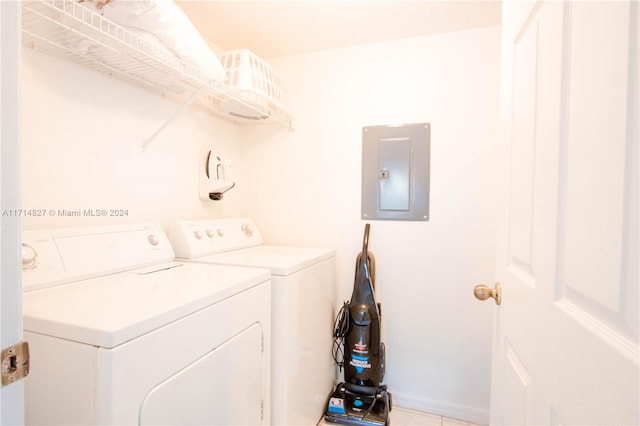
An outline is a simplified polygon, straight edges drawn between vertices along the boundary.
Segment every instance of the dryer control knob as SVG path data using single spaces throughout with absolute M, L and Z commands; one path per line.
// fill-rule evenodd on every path
M 148 236 L 148 241 L 151 245 L 155 246 L 159 244 L 160 240 L 158 236 L 154 234 L 152 234 Z
M 246 223 L 241 225 L 241 229 L 244 234 L 248 237 L 250 237 L 253 235 L 253 231 L 250 225 L 251 224 Z
M 201 231 L 194 231 L 195 238 L 199 240 L 203 238 L 203 235 Z
M 28 245 L 23 243 L 21 252 L 22 262 L 22 269 L 25 270 L 31 269 L 35 267 L 37 258 L 37 254 L 34 248 Z
M 207 237 L 209 238 L 213 238 L 214 234 L 213 230 L 207 229 L 206 232 Z
M 224 230 L 222 228 L 218 228 L 217 231 L 216 230 L 218 236 L 223 237 L 225 234 Z

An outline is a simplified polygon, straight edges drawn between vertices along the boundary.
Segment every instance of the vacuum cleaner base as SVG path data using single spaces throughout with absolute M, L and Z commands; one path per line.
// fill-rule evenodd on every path
M 361 395 L 350 392 L 344 387 L 344 383 L 339 383 L 333 393 L 329 398 L 324 418 L 326 422 L 333 423 L 357 426 L 389 426 L 389 413 L 391 410 L 391 395 L 387 390 L 385 385 L 381 386 L 375 394 L 371 396 Z

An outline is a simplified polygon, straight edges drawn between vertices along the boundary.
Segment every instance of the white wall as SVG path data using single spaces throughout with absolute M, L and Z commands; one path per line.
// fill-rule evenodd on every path
M 478 283 L 493 284 L 494 238 L 498 199 L 496 166 L 500 37 L 499 28 L 486 28 L 274 59 L 270 61 L 285 81 L 290 107 L 296 120 L 294 132 L 270 134 L 264 129 L 243 129 L 246 160 L 253 170 L 246 206 L 270 243 L 336 247 L 338 255 L 339 300 L 349 299 L 353 281 L 355 258 L 361 247 L 364 222 L 360 220 L 361 128 L 370 125 L 421 122 L 431 122 L 431 172 L 430 221 L 422 222 L 371 221 L 370 250 L 376 255 L 377 296 L 383 304 L 383 325 L 388 354 L 387 378 L 397 405 L 482 422 L 488 422 L 492 318 L 496 306 L 474 300 L 472 289 Z
M 23 216 L 23 229 L 129 223 L 151 220 L 165 226 L 174 220 L 238 215 L 242 197 L 242 186 L 225 194 L 223 202 L 205 202 L 198 200 L 198 167 L 202 146 L 210 146 L 236 161 L 241 156 L 237 126 L 204 112 L 188 109 L 159 134 L 142 153 L 141 146 L 174 112 L 180 104 L 72 63 L 59 60 L 24 48 L 21 66 L 22 209 L 54 210 L 55 214 L 41 217 Z M 64 209 L 126 209 L 127 217 L 63 217 L 57 212 Z

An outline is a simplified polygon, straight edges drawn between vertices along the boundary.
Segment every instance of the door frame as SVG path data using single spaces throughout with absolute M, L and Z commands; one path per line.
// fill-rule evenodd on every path
M 19 81 L 20 45 L 20 1 L 0 1 L 0 20 L 2 31 L 0 35 L 0 177 L 0 256 L 2 260 L 0 267 L 0 347 L 4 348 L 15 344 L 22 340 L 21 264 L 20 189 Z M 24 424 L 24 379 L 0 389 L 0 424 Z

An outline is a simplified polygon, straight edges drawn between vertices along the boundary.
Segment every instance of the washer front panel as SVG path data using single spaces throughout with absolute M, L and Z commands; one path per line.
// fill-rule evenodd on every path
M 248 337 L 251 358 L 258 366 L 247 370 L 248 377 L 237 379 L 244 383 L 251 380 L 253 384 L 252 395 L 260 388 L 264 409 L 262 424 L 269 424 L 270 412 L 271 313 L 270 302 L 270 282 L 267 281 L 163 326 L 149 333 L 111 349 L 92 346 L 27 331 L 24 337 L 30 341 L 32 365 L 25 391 L 27 424 L 71 424 L 86 425 L 109 424 L 138 424 L 144 401 L 153 389 L 166 382 L 168 386 L 162 391 L 170 394 L 185 393 L 189 395 L 202 395 L 207 389 L 200 380 L 181 382 L 171 380 L 191 368 L 201 374 L 203 378 L 223 388 L 234 384 L 220 381 L 219 377 L 225 377 L 225 365 L 244 356 L 234 351 L 241 346 L 232 345 L 220 352 L 222 358 L 217 362 L 218 372 L 208 368 L 200 369 L 198 363 L 238 336 Z M 200 400 L 205 406 L 197 405 L 197 412 L 211 414 L 211 418 L 198 418 L 199 424 L 223 424 L 226 419 L 212 413 L 207 407 L 214 402 Z M 174 413 L 173 421 L 177 424 L 189 424 L 190 414 Z M 160 413 L 145 407 L 146 418 L 157 419 Z M 260 359 L 254 359 L 260 345 Z M 258 344 L 257 330 L 260 336 Z
M 264 400 L 263 395 L 262 372 L 262 330 L 260 325 L 254 323 L 249 328 L 234 336 L 170 378 L 160 383 L 150 391 L 143 402 L 140 412 L 140 425 L 261 425 Z

